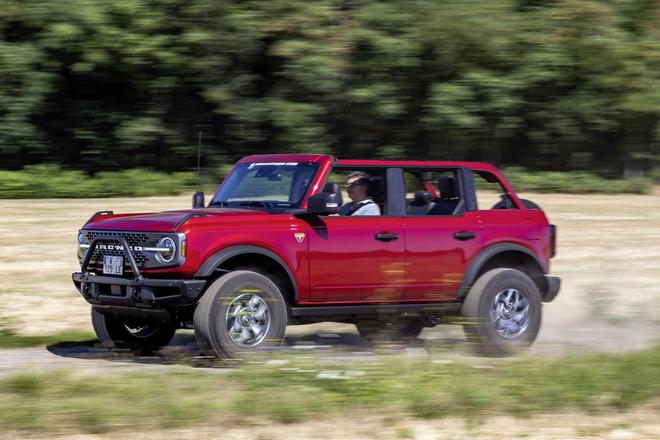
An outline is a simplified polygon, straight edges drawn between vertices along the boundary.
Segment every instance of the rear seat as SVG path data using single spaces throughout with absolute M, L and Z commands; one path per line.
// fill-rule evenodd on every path
M 460 201 L 454 178 L 450 176 L 441 176 L 438 180 L 438 189 L 440 193 L 440 199 L 435 201 L 434 206 L 428 213 L 428 215 L 452 215 L 456 209 Z
M 426 191 L 418 191 L 414 193 L 414 200 L 410 202 L 407 208 L 407 214 L 413 216 L 420 216 L 427 215 L 429 212 L 436 205 L 433 201 L 433 193 Z

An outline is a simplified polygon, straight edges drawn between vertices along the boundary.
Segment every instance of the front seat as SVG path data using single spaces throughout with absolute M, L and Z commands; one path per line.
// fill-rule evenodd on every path
M 440 199 L 435 202 L 435 206 L 430 210 L 429 215 L 453 215 L 460 201 L 454 177 L 448 176 L 441 176 L 438 180 L 438 189 L 440 192 Z
M 386 211 L 385 183 L 382 176 L 372 176 L 369 180 L 369 184 L 367 194 L 379 207 L 382 215 L 384 215 Z

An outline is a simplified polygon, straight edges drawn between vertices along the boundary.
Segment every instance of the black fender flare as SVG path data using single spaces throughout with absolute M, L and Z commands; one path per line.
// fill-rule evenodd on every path
M 282 268 L 286 272 L 293 287 L 294 301 L 298 300 L 298 288 L 295 279 L 291 270 L 283 259 L 273 252 L 259 246 L 247 245 L 237 245 L 229 247 L 217 252 L 208 258 L 202 265 L 195 274 L 195 278 L 202 278 L 211 276 L 219 265 L 231 258 L 239 255 L 248 254 L 259 254 L 270 258 L 279 264 Z
M 475 256 L 469 264 L 466 270 L 458 292 L 458 299 L 464 299 L 471 287 L 475 282 L 480 271 L 483 267 L 490 259 L 499 254 L 513 251 L 523 253 L 532 258 L 542 272 L 547 274 L 547 269 L 532 251 L 520 245 L 513 243 L 499 243 L 490 246 L 483 250 Z

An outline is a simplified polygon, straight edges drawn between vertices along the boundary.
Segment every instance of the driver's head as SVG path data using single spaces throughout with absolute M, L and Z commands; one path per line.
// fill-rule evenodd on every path
M 367 194 L 369 185 L 370 177 L 369 175 L 363 172 L 355 172 L 350 174 L 347 178 L 345 187 L 347 191 L 348 195 L 353 202 L 359 202 L 367 198 Z

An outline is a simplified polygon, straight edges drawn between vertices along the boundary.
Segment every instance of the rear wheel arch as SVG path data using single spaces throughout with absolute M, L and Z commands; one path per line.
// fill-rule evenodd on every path
M 293 273 L 284 260 L 272 251 L 258 246 L 248 245 L 237 245 L 222 250 L 209 257 L 196 273 L 195 277 L 209 278 L 214 279 L 219 277 L 228 272 L 239 270 L 250 270 L 265 275 L 277 285 L 288 304 L 296 304 L 298 296 L 298 289 Z
M 547 289 L 547 282 L 545 276 L 545 271 L 543 265 L 535 255 L 528 249 L 520 245 L 513 243 L 500 243 L 491 246 L 482 251 L 475 257 L 471 261 L 465 273 L 458 295 L 459 300 L 463 300 L 472 286 L 481 275 L 493 269 L 500 268 L 507 268 L 516 269 L 528 275 L 538 287 L 540 292 L 545 292 Z

